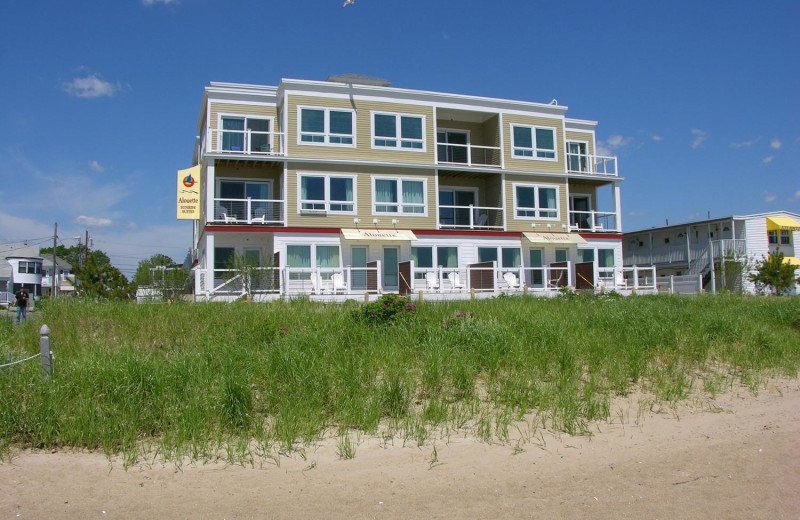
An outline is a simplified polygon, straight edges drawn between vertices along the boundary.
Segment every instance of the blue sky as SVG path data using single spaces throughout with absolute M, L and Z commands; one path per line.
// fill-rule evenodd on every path
M 131 275 L 139 260 L 159 251 L 181 261 L 192 243 L 189 223 L 175 220 L 175 170 L 189 167 L 203 89 L 210 81 L 276 85 L 281 77 L 320 80 L 337 73 L 359 73 L 388 79 L 397 87 L 546 102 L 554 98 L 570 108 L 568 116 L 599 121 L 597 138 L 607 152 L 618 156 L 622 183 L 623 226 L 625 231 L 694 219 L 780 210 L 800 212 L 800 11 L 799 1 L 610 1 L 527 1 L 359 0 L 343 9 L 339 0 L 276 1 L 260 0 L 50 0 L 34 2 L 9 2 L 2 8 L 5 22 L 0 37 L 0 241 L 52 241 L 53 224 L 58 221 L 60 242 L 69 246 L 88 229 L 93 247 L 106 251 L 121 270 Z

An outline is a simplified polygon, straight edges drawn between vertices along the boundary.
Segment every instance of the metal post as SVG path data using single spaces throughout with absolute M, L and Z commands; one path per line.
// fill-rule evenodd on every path
M 50 337 L 49 339 L 50 330 L 45 323 L 40 329 L 40 354 L 42 369 L 45 375 L 49 377 L 53 374 L 53 364 L 54 358 L 51 350 Z

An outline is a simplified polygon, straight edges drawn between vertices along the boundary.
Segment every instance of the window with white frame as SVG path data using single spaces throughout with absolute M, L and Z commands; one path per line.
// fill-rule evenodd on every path
M 354 112 L 350 110 L 326 108 L 299 107 L 299 142 L 304 143 L 332 145 L 354 146 Z
M 554 128 L 517 125 L 512 125 L 512 144 L 513 156 L 517 158 L 521 158 L 551 160 L 556 160 L 556 132 Z
M 423 116 L 401 114 L 381 113 L 374 112 L 373 117 L 373 147 L 380 148 L 395 148 L 407 150 L 424 150 L 424 140 L 423 136 L 424 120 Z
M 354 191 L 355 183 L 353 176 L 321 175 L 299 174 L 299 181 L 300 186 L 299 195 L 299 211 L 319 211 L 349 213 L 355 213 L 355 195 Z
M 271 137 L 270 130 L 270 118 L 246 116 L 225 116 L 221 116 L 222 140 L 222 150 L 227 151 L 264 152 L 270 152 Z
M 426 204 L 427 183 L 425 179 L 373 177 L 373 210 L 375 214 L 381 214 L 419 216 L 423 216 L 427 213 Z
M 780 244 L 783 245 L 788 245 L 791 243 L 790 240 L 790 232 L 787 230 L 781 230 L 780 239 Z
M 287 245 L 286 263 L 289 273 L 289 280 L 310 280 L 312 267 L 318 269 L 320 279 L 325 280 L 329 280 L 334 273 L 340 266 L 340 249 L 338 245 Z M 312 265 L 312 257 L 314 260 L 314 265 Z
M 26 261 L 20 261 L 18 265 L 18 272 L 28 274 L 41 274 L 42 265 L 40 262 Z
M 516 268 L 521 266 L 521 253 L 520 248 L 510 247 L 478 247 L 478 262 L 482 263 L 484 262 L 499 261 L 499 266 L 503 268 Z
M 515 214 L 516 218 L 531 219 L 537 218 L 544 219 L 559 219 L 558 194 L 558 188 L 533 185 L 514 185 L 514 200 Z

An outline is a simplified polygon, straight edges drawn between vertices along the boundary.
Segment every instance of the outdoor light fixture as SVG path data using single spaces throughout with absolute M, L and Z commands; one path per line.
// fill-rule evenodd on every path
M 373 220 L 373 224 L 377 224 L 376 225 L 379 223 L 379 219 L 375 218 Z
M 391 222 L 393 225 L 397 225 L 399 222 L 399 220 L 397 219 L 392 219 Z
M 354 224 L 358 224 L 360 221 L 360 219 L 358 218 L 354 218 L 353 221 Z

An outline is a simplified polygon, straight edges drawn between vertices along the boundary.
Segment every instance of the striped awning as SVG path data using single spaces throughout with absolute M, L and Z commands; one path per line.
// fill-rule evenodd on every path
M 576 233 L 553 233 L 531 232 L 524 232 L 523 235 L 527 240 L 533 243 L 554 244 L 562 244 L 566 245 L 577 244 L 587 244 L 586 240 Z
M 800 231 L 800 223 L 793 219 L 788 217 L 767 217 L 766 219 L 768 231 L 777 231 L 781 230 L 796 231 Z
M 410 230 L 382 229 L 347 229 L 343 228 L 340 232 L 345 240 L 380 241 L 412 241 L 417 239 L 414 233 Z

